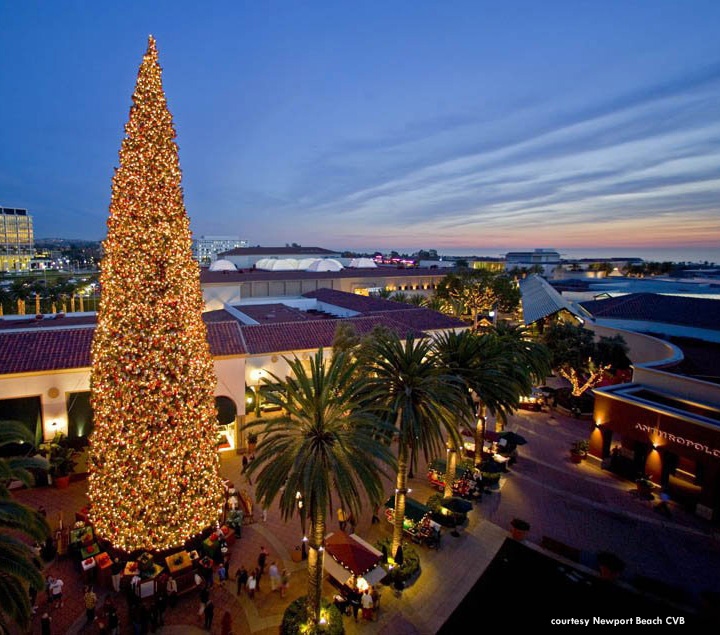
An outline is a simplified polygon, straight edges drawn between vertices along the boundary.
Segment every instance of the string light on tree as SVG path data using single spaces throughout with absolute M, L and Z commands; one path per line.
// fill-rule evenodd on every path
M 189 222 L 184 206 L 175 131 L 164 93 L 155 42 L 152 36 L 140 67 L 130 114 L 120 152 L 120 166 L 114 174 L 107 237 L 103 244 L 105 256 L 101 266 L 101 304 L 93 343 L 91 385 L 95 427 L 91 440 L 90 477 L 89 481 L 90 517 L 98 534 L 123 550 L 175 548 L 216 522 L 223 498 L 216 444 L 216 413 L 214 403 L 214 370 L 201 313 L 202 305 L 198 265 L 192 258 Z

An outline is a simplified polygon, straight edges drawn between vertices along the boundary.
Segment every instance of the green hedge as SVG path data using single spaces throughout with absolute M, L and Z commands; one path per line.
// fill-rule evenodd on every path
M 291 603 L 286 609 L 284 613 L 280 629 L 281 635 L 314 635 L 322 633 L 324 635 L 345 635 L 344 626 L 342 617 L 336 606 L 327 602 L 323 598 L 322 607 L 328 612 L 328 623 L 325 627 L 303 630 L 307 622 L 307 603 L 306 596 L 302 596 Z
M 403 564 L 399 566 L 395 566 L 391 571 L 390 569 L 383 583 L 394 584 L 398 582 L 404 583 L 420 571 L 420 559 L 416 550 L 405 542 L 403 545 Z M 391 552 L 392 538 L 385 538 L 376 543 L 376 548 L 383 552 L 383 545 L 389 555 Z

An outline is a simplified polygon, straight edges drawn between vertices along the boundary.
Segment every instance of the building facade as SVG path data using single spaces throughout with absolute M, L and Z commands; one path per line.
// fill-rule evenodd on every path
M 278 271 L 239 271 L 215 272 L 207 270 L 201 271 L 201 283 L 206 309 L 218 309 L 225 305 L 253 299 L 295 297 L 321 289 L 331 289 L 361 295 L 368 295 L 384 290 L 431 294 L 446 274 L 443 270 L 414 268 L 408 269 L 399 269 L 392 267 L 378 267 L 374 269 L 347 269 L 337 272 Z
M 0 207 L 0 271 L 27 271 L 30 267 L 30 262 L 34 255 L 34 240 L 32 216 L 24 209 Z
M 264 378 L 285 376 L 290 372 L 286 359 L 296 357 L 306 364 L 322 348 L 327 356 L 332 354 L 332 344 L 339 322 L 346 321 L 361 335 L 367 335 L 380 326 L 395 332 L 400 336 L 435 337 L 438 333 L 468 328 L 462 321 L 428 309 L 344 292 L 323 289 L 286 302 L 254 302 L 247 305 L 224 304 L 220 309 L 203 313 L 209 346 L 214 359 L 218 438 L 218 451 L 233 451 L 246 445 L 242 424 L 248 412 L 259 412 Z M 0 421 L 15 420 L 27 426 L 39 444 L 60 432 L 80 446 L 86 445 L 93 428 L 93 416 L 90 400 L 91 347 L 96 321 L 95 313 L 36 316 L 6 316 L 0 319 Z M 78 472 L 84 472 L 86 454 L 83 450 Z
M 194 239 L 192 248 L 194 257 L 202 265 L 208 265 L 215 261 L 220 253 L 239 248 L 247 247 L 248 241 L 234 235 L 208 235 Z
M 550 276 L 561 263 L 560 253 L 553 249 L 538 248 L 533 251 L 513 252 L 508 252 L 505 257 L 505 266 L 506 270 L 511 271 L 515 269 L 529 269 L 534 268 L 539 270 L 542 269 L 542 275 Z

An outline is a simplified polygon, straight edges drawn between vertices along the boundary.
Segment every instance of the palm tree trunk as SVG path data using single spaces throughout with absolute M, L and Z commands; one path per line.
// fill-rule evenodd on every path
M 405 507 L 407 487 L 408 449 L 400 438 L 398 453 L 398 460 L 397 464 L 398 468 L 396 482 L 393 536 L 391 548 L 391 556 L 394 557 L 398 548 L 401 544 L 403 536 L 403 528 L 405 513 Z
M 482 454 L 484 445 L 486 421 L 486 408 L 484 402 L 479 402 L 477 410 L 477 425 L 475 433 L 475 453 L 474 462 L 475 466 L 479 466 L 482 461 Z
M 325 515 L 325 509 L 319 509 L 311 521 L 308 560 L 308 577 L 307 610 L 309 620 L 316 625 L 320 618 L 322 590 L 324 550 L 323 546 L 326 520 Z
M 453 443 L 449 450 L 447 456 L 447 460 L 444 489 L 444 497 L 449 497 L 453 496 L 453 486 L 455 474 L 457 455 L 457 451 L 455 446 Z

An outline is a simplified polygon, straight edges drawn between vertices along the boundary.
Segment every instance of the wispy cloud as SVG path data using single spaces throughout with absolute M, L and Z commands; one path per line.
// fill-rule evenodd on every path
M 361 244 L 376 243 L 379 229 L 390 243 L 409 244 L 408 237 L 425 244 L 494 245 L 550 243 L 559 245 L 692 243 L 720 241 L 720 66 L 715 66 L 695 75 L 568 111 L 540 104 L 535 108 L 526 106 L 487 120 L 469 116 L 450 117 L 419 124 L 383 138 L 344 144 L 310 164 L 292 197 L 296 202 L 290 207 L 323 219 L 323 232 Z M 317 188 L 322 176 L 330 185 Z

